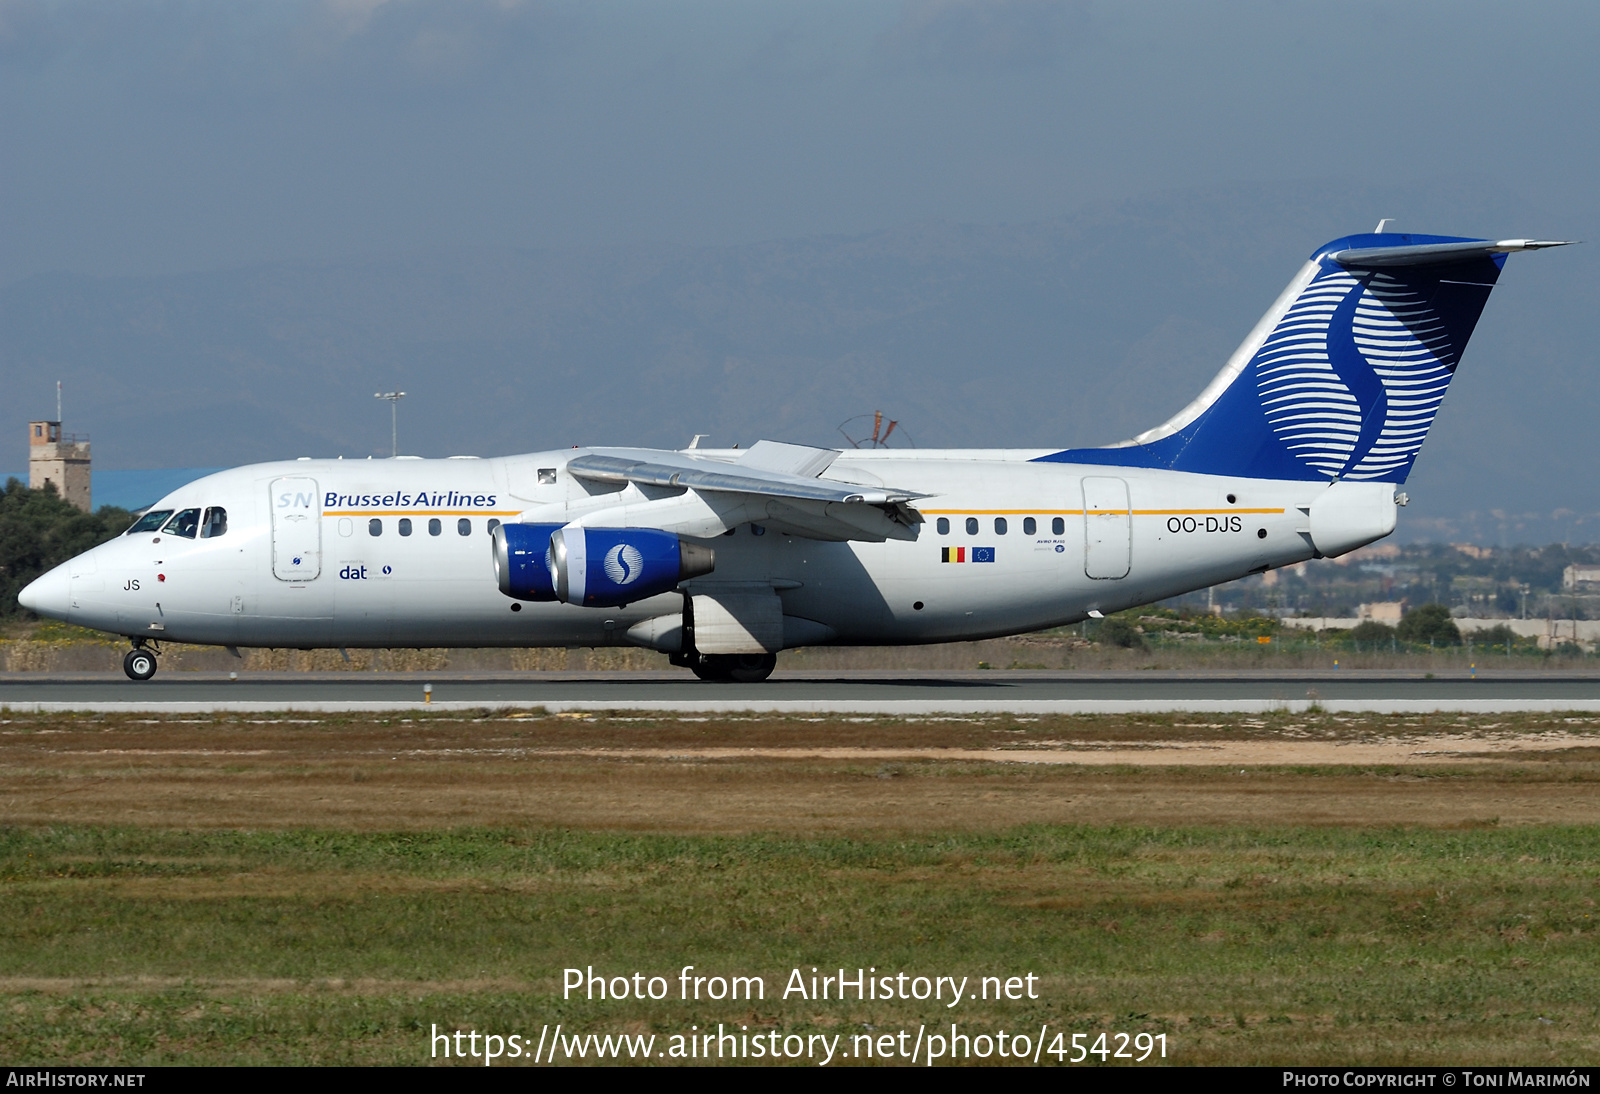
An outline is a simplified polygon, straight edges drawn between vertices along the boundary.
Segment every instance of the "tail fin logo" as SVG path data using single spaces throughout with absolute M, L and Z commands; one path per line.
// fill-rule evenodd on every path
M 1118 444 L 1086 449 L 1067 449 L 1035 458 L 1044 461 L 1307 481 L 1346 479 L 1405 483 L 1508 253 L 1566 245 L 1556 241 L 1467 239 L 1458 237 L 1374 233 L 1340 238 L 1316 250 L 1208 386 L 1167 422 Z
M 1277 437 L 1297 459 L 1329 478 L 1379 479 L 1407 469 L 1421 447 L 1453 374 L 1455 357 L 1444 321 L 1411 285 L 1383 271 L 1355 273 L 1334 266 L 1312 280 L 1263 343 L 1252 362 L 1262 408 Z

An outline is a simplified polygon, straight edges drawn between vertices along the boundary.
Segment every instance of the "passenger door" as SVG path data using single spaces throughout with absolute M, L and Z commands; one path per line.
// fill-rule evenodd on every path
M 273 574 L 279 581 L 306 582 L 316 579 L 321 571 L 321 513 L 316 480 L 308 478 L 284 477 L 272 481 L 270 488 Z
M 1127 576 L 1131 567 L 1131 513 L 1128 488 L 1124 479 L 1107 477 L 1087 477 L 1082 480 L 1085 529 L 1085 574 L 1091 579 L 1117 579 Z

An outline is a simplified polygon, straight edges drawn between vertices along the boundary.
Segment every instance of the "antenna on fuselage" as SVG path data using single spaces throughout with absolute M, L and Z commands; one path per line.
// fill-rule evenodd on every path
M 403 391 L 392 391 L 387 393 L 375 393 L 374 398 L 389 401 L 391 406 L 391 424 L 392 458 L 397 457 L 398 453 L 397 440 L 397 402 L 407 394 Z

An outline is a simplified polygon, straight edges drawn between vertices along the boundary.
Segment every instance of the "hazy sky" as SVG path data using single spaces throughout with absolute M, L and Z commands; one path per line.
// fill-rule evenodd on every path
M 1519 230 L 1572 237 L 1591 229 L 1600 155 L 1595 122 L 1600 80 L 1600 6 L 1592 3 L 1053 3 L 1036 0 L 554 3 L 458 0 L 66 0 L 0 0 L 0 284 L 45 271 L 132 275 L 455 246 L 669 241 L 716 243 L 877 229 L 929 218 L 988 223 L 1047 218 L 1105 198 L 1224 183 L 1313 178 L 1478 185 L 1514 196 L 1532 221 Z M 1404 223 L 1402 227 L 1471 232 L 1474 226 Z

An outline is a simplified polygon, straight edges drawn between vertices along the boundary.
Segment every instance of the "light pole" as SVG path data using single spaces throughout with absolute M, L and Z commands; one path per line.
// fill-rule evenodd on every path
M 405 397 L 406 391 L 392 391 L 387 393 L 375 393 L 375 398 L 389 401 L 391 406 L 391 426 L 392 458 L 397 456 L 398 452 L 397 441 L 397 403 L 399 399 Z

